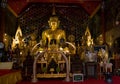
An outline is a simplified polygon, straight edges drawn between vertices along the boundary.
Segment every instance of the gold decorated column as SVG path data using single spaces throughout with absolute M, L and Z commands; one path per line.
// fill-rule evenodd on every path
M 105 34 L 106 30 L 105 23 L 105 5 L 104 0 L 103 0 L 101 6 L 101 30 L 103 38 L 103 44 L 107 43 L 106 42 Z

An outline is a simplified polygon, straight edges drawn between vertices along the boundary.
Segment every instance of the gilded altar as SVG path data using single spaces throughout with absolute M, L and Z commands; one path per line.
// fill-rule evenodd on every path
M 61 78 L 66 77 L 66 72 L 67 68 L 66 70 L 67 65 L 66 67 L 66 61 L 64 57 L 63 57 L 61 53 L 58 52 L 60 51 L 48 51 L 44 53 L 42 57 L 41 55 L 38 59 L 36 65 L 37 63 L 37 73 L 36 71 L 37 75 L 37 78 L 58 78 L 63 77 Z M 70 63 L 71 65 L 70 60 L 70 55 L 69 54 L 65 54 L 66 59 L 67 57 L 68 63 L 69 71 L 70 73 Z

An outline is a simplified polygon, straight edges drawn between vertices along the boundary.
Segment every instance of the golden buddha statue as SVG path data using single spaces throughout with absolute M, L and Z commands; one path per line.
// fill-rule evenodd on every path
M 103 45 L 104 41 L 103 39 L 103 35 L 101 34 L 97 37 L 96 42 L 97 40 L 97 45 Z
M 57 49 L 63 41 L 64 43 L 66 39 L 65 31 L 61 29 L 58 29 L 60 21 L 59 20 L 57 16 L 53 16 L 51 17 L 50 18 L 48 22 L 50 27 L 50 29 L 48 29 L 44 31 L 43 30 L 42 37 L 42 43 L 44 47 L 48 47 L 48 49 L 52 49 L 50 48 L 54 49 L 52 48 Z
M 87 27 L 85 34 L 86 42 L 87 46 L 89 46 L 93 44 L 93 39 L 91 38 L 91 34 L 89 28 Z
M 91 39 L 91 34 L 89 28 L 87 26 L 85 33 L 85 34 L 82 38 L 82 46 L 85 46 L 89 48 L 94 44 L 93 41 L 92 37 Z
M 18 43 L 19 48 L 22 49 L 23 47 L 23 40 L 22 42 L 23 38 L 22 31 L 20 27 L 19 25 L 15 35 L 15 38 L 13 38 L 12 45 L 12 49 L 13 51 Z

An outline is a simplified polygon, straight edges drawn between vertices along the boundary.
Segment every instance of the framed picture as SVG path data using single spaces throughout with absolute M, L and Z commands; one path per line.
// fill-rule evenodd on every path
M 73 73 L 73 82 L 83 82 L 84 78 L 83 74 L 81 73 Z

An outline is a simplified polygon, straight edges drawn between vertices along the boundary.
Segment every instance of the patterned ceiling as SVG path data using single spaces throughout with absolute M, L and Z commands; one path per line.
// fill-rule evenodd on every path
M 31 3 L 53 3 L 68 4 L 74 4 L 82 6 L 86 12 L 90 15 L 94 14 L 94 13 L 99 5 L 100 5 L 102 0 L 8 0 L 8 4 L 10 8 L 10 10 L 11 8 L 15 15 L 16 14 L 17 15 L 21 13 L 26 7 L 28 5 Z

